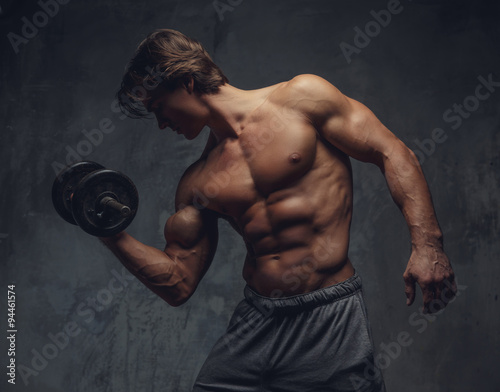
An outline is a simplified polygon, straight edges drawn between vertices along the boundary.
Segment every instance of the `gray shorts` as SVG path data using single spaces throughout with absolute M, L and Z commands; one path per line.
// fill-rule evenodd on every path
M 384 392 L 385 388 L 381 372 L 374 366 L 372 338 L 362 294 L 361 278 L 356 274 L 346 281 L 308 293 L 284 298 L 269 298 L 260 295 L 247 286 L 244 291 L 245 297 L 237 306 L 225 334 L 217 341 L 202 368 L 194 385 L 193 392 L 248 392 L 253 391 L 294 392 L 359 391 L 368 392 Z

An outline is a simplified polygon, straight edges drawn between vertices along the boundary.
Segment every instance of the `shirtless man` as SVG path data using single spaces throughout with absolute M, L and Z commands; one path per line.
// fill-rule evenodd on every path
M 414 302 L 416 282 L 422 288 L 425 311 L 433 312 L 443 308 L 455 294 L 456 286 L 451 265 L 443 250 L 442 233 L 436 219 L 429 191 L 415 155 L 362 104 L 345 96 L 327 81 L 315 75 L 299 75 L 288 81 L 257 90 L 245 91 L 232 86 L 199 43 L 173 30 L 160 30 L 151 34 L 140 45 L 126 72 L 118 96 L 123 109 L 132 116 L 138 117 L 153 112 L 161 129 L 170 128 L 190 140 L 198 136 L 205 125 L 211 130 L 205 150 L 200 158 L 187 169 L 179 183 L 176 196 L 176 213 L 167 220 L 165 230 L 166 248 L 159 250 L 145 245 L 124 232 L 102 240 L 138 279 L 172 306 L 180 306 L 192 296 L 211 263 L 218 242 L 217 221 L 225 218 L 243 238 L 248 252 L 243 267 L 243 277 L 246 282 L 245 297 L 237 307 L 225 335 L 216 344 L 202 368 L 193 391 L 385 391 L 382 375 L 373 365 L 373 347 L 361 289 L 361 282 L 348 256 L 349 234 L 352 211 L 352 175 L 349 157 L 376 164 L 385 176 L 391 195 L 406 219 L 411 235 L 412 252 L 404 276 L 408 306 Z M 161 83 L 154 83 L 156 76 L 152 70 L 161 70 Z

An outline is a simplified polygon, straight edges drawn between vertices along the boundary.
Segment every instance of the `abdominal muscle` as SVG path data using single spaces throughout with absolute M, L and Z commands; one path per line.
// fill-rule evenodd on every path
M 243 276 L 249 286 L 261 295 L 272 297 L 285 297 L 308 292 L 344 281 L 354 274 L 354 269 L 348 257 L 349 235 L 352 205 L 352 194 L 350 174 L 342 169 L 340 177 L 331 172 L 322 177 L 320 170 L 306 174 L 304 181 L 295 186 L 272 194 L 254 204 L 237 222 L 246 243 L 248 251 L 243 270 Z

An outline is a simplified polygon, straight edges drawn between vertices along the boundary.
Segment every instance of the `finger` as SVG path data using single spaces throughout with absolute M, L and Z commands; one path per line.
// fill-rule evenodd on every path
M 431 301 L 427 308 L 427 313 L 432 314 L 436 314 L 444 310 L 445 306 L 446 308 L 447 303 L 436 297 L 435 299 L 431 300 Z
M 435 297 L 435 294 L 434 287 L 430 286 L 424 286 L 426 287 L 422 287 L 423 299 L 423 313 L 430 313 L 429 311 L 430 304 L 431 306 L 431 301 L 433 301 Z
M 453 273 L 450 277 L 451 286 L 451 290 L 453 294 L 452 298 L 456 296 L 458 290 L 457 287 L 457 283 L 456 283 L 454 274 Z
M 436 284 L 435 291 L 434 299 L 435 300 L 431 301 L 431 313 L 437 312 L 445 307 L 447 303 L 446 300 L 443 300 L 443 295 L 445 287 L 443 283 Z
M 410 276 L 406 276 L 404 277 L 405 285 L 405 294 L 407 298 L 406 305 L 409 306 L 414 302 L 415 296 L 415 283 L 414 279 Z
M 457 285 L 454 279 L 454 275 L 451 275 L 443 281 L 441 285 L 442 287 L 442 293 L 439 298 L 444 302 L 445 306 L 449 304 L 455 298 L 457 291 Z

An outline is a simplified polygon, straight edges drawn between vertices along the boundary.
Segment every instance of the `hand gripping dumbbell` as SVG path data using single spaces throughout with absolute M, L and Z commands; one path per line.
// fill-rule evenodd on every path
M 52 189 L 52 199 L 55 209 L 63 219 L 72 224 L 80 226 L 84 231 L 92 235 L 102 237 L 108 237 L 123 231 L 133 220 L 138 208 L 138 195 L 136 187 L 128 177 L 117 171 L 106 169 L 102 166 L 94 162 L 78 162 L 63 169 L 54 181 Z

